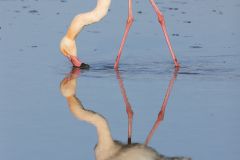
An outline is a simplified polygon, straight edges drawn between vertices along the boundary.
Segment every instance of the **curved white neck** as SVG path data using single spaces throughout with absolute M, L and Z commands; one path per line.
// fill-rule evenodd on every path
M 107 13 L 111 3 L 111 0 L 97 0 L 97 4 L 94 10 L 93 10 L 89 12 L 83 13 L 76 16 L 75 17 L 72 21 L 70 26 L 69 27 L 67 32 L 66 37 L 70 39 L 75 39 L 76 37 L 83 28 L 85 26 L 99 21 L 104 17 L 105 17 Z

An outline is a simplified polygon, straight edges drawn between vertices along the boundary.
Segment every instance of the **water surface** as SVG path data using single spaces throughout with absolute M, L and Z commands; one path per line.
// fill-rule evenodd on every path
M 97 141 L 97 135 L 94 127 L 73 117 L 67 105 L 65 98 L 60 94 L 59 85 L 62 80 L 71 70 L 71 64 L 60 53 L 58 47 L 60 39 L 64 34 L 73 16 L 80 12 L 91 10 L 95 5 L 95 1 L 62 1 L 58 0 L 46 1 L 33 1 L 5 0 L 0 2 L 0 76 L 0 159 L 10 160 L 27 159 L 94 159 L 93 149 Z M 158 5 L 165 15 L 168 29 L 173 46 L 181 65 L 166 108 L 164 119 L 155 132 L 149 144 L 160 153 L 169 156 L 188 156 L 195 160 L 230 159 L 237 159 L 240 155 L 239 93 L 240 69 L 240 37 L 238 16 L 240 4 L 237 0 L 225 1 L 221 0 L 201 1 L 175 1 L 158 0 Z M 134 11 L 135 21 L 126 44 L 120 64 L 120 72 L 128 98 L 133 110 L 133 126 L 132 141 L 143 143 L 157 118 L 170 80 L 174 72 L 174 67 L 159 25 L 148 1 L 134 1 Z M 79 36 L 77 43 L 80 57 L 93 67 L 88 71 L 82 71 L 78 79 L 77 96 L 87 108 L 103 115 L 108 121 L 114 139 L 127 143 L 128 133 L 128 119 L 125 106 L 116 73 L 113 69 L 114 62 L 124 29 L 127 15 L 127 1 L 113 1 L 108 16 L 101 22 L 86 28 Z

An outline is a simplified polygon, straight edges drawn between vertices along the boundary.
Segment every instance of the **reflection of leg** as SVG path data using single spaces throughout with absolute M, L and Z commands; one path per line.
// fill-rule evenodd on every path
M 124 34 L 120 47 L 115 63 L 114 68 L 117 69 L 118 69 L 118 67 L 120 59 L 122 52 L 122 50 L 124 46 L 128 33 L 131 27 L 134 20 L 132 12 L 132 0 L 129 0 L 129 6 L 128 11 L 129 9 L 127 22 Z
M 166 28 L 164 17 L 162 13 L 157 6 L 154 0 L 150 0 L 150 2 L 153 7 L 153 8 L 157 15 L 158 19 L 159 22 L 161 26 L 164 33 L 165 38 L 169 49 L 174 62 L 175 66 L 178 67 L 180 66 L 175 55 L 173 50 L 172 47 L 168 34 Z
M 173 74 L 173 76 L 170 81 L 166 92 L 162 106 L 157 118 L 157 119 L 154 124 L 145 142 L 146 146 L 148 144 L 153 135 L 155 131 L 158 127 L 161 122 L 164 118 L 164 116 L 166 108 L 170 94 L 171 91 L 175 80 L 176 80 L 177 75 L 178 71 L 178 68 L 176 68 Z
M 128 115 L 128 144 L 131 144 L 132 128 L 132 124 L 133 112 L 130 104 L 127 97 L 125 88 L 124 87 L 123 82 L 121 78 L 120 74 L 118 70 L 116 70 L 117 77 L 121 91 L 123 98 L 124 98 L 124 102 L 126 106 L 126 111 Z

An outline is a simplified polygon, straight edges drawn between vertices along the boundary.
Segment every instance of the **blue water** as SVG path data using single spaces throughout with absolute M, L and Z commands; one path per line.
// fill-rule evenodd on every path
M 72 18 L 76 14 L 90 10 L 95 6 L 95 1 L 34 1 L 6 0 L 0 2 L 0 119 L 0 159 L 6 160 L 71 159 L 94 159 L 94 147 L 97 142 L 97 135 L 94 127 L 73 117 L 67 105 L 65 98 L 60 94 L 59 85 L 61 81 L 71 70 L 71 64 L 60 53 L 58 48 L 59 42 Z M 240 71 L 240 23 L 237 19 L 240 15 L 240 2 L 236 0 L 186 1 L 171 1 L 164 0 L 156 2 L 165 15 L 169 34 L 175 51 L 182 66 L 179 71 L 170 96 L 164 119 L 155 133 L 149 145 L 162 154 L 170 156 L 188 156 L 195 160 L 213 160 L 237 159 L 240 155 L 240 110 L 239 93 Z M 130 102 L 134 113 L 132 141 L 142 143 L 144 142 L 156 119 L 162 104 L 168 84 L 174 71 L 173 64 L 165 41 L 155 15 L 148 1 L 134 1 L 134 10 L 135 22 L 130 32 L 122 57 L 119 70 Z M 108 121 L 114 139 L 127 142 L 127 113 L 113 66 L 124 29 L 127 15 L 127 0 L 123 1 L 113 1 L 108 16 L 101 22 L 86 28 L 79 36 L 77 43 L 79 55 L 84 61 L 92 66 L 90 70 L 81 72 L 78 79 L 77 96 L 82 102 L 86 108 L 102 114 Z

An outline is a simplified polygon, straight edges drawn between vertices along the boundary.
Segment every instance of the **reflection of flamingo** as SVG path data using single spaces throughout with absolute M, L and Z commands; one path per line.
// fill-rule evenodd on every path
M 164 98 L 161 109 L 159 113 L 156 121 L 145 142 L 145 144 L 148 144 L 155 131 L 156 130 L 163 119 L 164 117 L 165 111 L 168 101 L 174 82 L 176 79 L 179 68 L 175 68 L 175 70 L 172 77 L 170 81 Z M 116 73 L 119 84 L 124 101 L 124 102 L 126 106 L 126 111 L 128 115 L 128 143 L 131 143 L 132 127 L 132 122 L 133 112 L 130 104 L 127 97 L 126 91 L 124 87 L 123 81 L 121 77 L 120 73 L 117 69 L 116 72 Z
M 93 111 L 87 110 L 85 109 L 80 101 L 76 96 L 77 77 L 79 73 L 79 68 L 74 68 L 70 75 L 62 81 L 60 86 L 62 94 L 67 99 L 69 106 L 71 112 L 79 119 L 90 123 L 96 127 L 98 136 L 98 142 L 95 148 L 95 152 L 96 160 L 151 160 L 188 160 L 191 158 L 179 157 L 166 157 L 157 153 L 153 148 L 149 147 L 145 144 L 141 144 L 137 143 L 133 144 L 123 144 L 119 142 L 112 139 L 111 133 L 107 122 L 105 118 L 101 115 Z
M 89 65 L 82 63 L 77 57 L 77 49 L 75 40 L 80 31 L 87 25 L 98 22 L 99 21 L 107 14 L 111 1 L 112 0 L 97 0 L 97 5 L 95 9 L 89 12 L 77 15 L 73 20 L 70 25 L 66 34 L 63 38 L 60 44 L 60 49 L 63 54 L 64 55 L 69 58 L 73 65 L 82 68 L 89 68 Z M 153 8 L 157 15 L 158 19 L 163 31 L 167 44 L 176 67 L 179 67 L 179 64 L 172 48 L 168 34 L 166 28 L 164 17 L 162 12 L 158 9 L 157 5 L 154 0 L 149 0 Z M 116 60 L 114 67 L 116 69 L 118 68 L 120 59 L 125 42 L 129 31 L 131 27 L 134 20 L 132 10 L 132 0 L 128 0 L 128 17 L 125 30 L 120 47 Z

